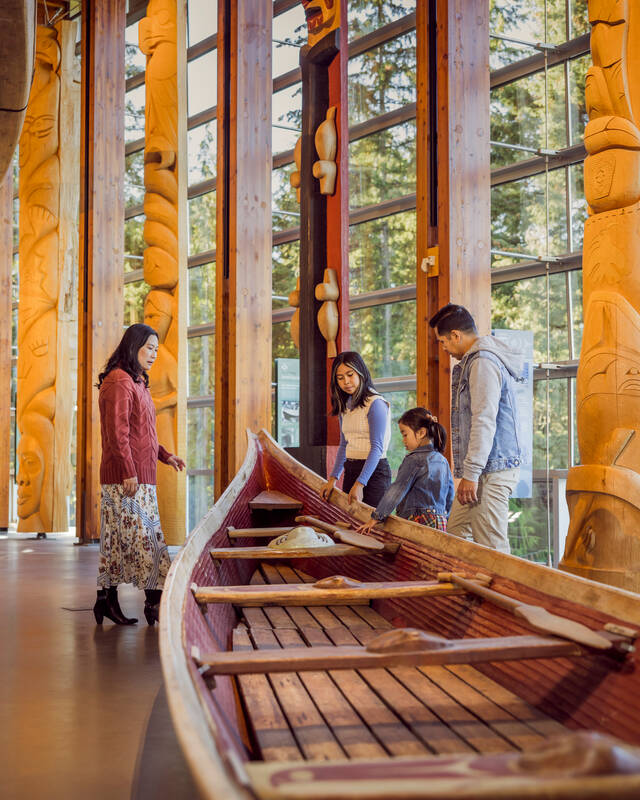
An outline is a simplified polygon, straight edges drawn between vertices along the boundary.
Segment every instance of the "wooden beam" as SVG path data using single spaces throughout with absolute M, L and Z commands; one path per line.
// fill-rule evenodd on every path
M 13 256 L 13 171 L 9 168 L 0 184 L 0 530 L 6 531 L 9 523 L 10 473 L 11 453 L 10 449 L 11 413 L 11 390 L 12 368 L 11 362 L 12 328 L 12 278 Z
M 211 556 L 215 559 L 223 560 L 246 559 L 280 560 L 298 558 L 317 558 L 341 556 L 355 556 L 372 555 L 372 551 L 367 551 L 362 548 L 341 544 L 313 548 L 299 548 L 286 550 L 267 547 L 245 547 L 217 548 L 210 550 Z
M 256 651 L 247 653 L 229 652 L 219 652 L 201 655 L 194 654 L 196 662 L 203 667 L 206 675 L 231 675 L 266 672 L 271 673 L 316 670 L 383 668 L 402 666 L 424 666 L 461 663 L 465 664 L 538 658 L 574 657 L 583 655 L 583 650 L 576 644 L 549 637 L 524 635 L 519 636 L 471 639 L 444 640 L 439 637 L 429 637 L 438 641 L 434 649 L 412 650 L 408 646 L 385 652 L 379 652 L 371 649 L 373 642 L 366 647 L 356 646 L 295 648 L 276 651 Z M 383 634 L 377 638 L 398 634 L 398 629 Z
M 490 330 L 490 226 L 489 1 L 479 0 L 471 16 L 464 0 L 417 0 L 417 57 L 418 61 L 417 130 L 417 365 L 417 402 L 429 408 L 445 421 L 450 415 L 450 358 L 439 353 L 427 320 L 443 305 L 450 301 L 468 307 L 476 320 L 481 335 Z M 422 270 L 423 259 L 430 255 L 436 256 L 432 276 Z
M 100 528 L 99 500 L 100 496 L 99 472 L 101 451 L 96 381 L 98 373 L 121 338 L 123 323 L 123 286 L 124 158 L 125 48 L 124 37 L 126 0 L 111 0 L 107 3 L 89 3 L 82 15 L 82 91 L 80 245 L 78 389 L 77 501 L 76 520 L 78 537 L 85 542 L 99 538 Z
M 463 594 L 464 590 L 452 583 L 427 581 L 416 581 L 412 582 L 375 582 L 332 588 L 323 588 L 314 584 L 258 585 L 210 587 L 198 587 L 194 589 L 194 597 L 199 604 L 218 603 L 230 603 L 250 607 L 258 607 L 268 605 L 312 606 L 335 605 L 346 605 L 380 599 L 411 597 L 444 596 Z
M 303 508 L 303 502 L 276 490 L 271 490 L 261 492 L 249 502 L 249 508 L 253 510 L 299 510 Z
M 215 493 L 218 498 L 242 464 L 246 448 L 246 431 L 271 427 L 271 306 L 271 105 L 272 83 L 271 53 L 272 7 L 270 3 L 256 3 L 252 0 L 221 0 L 218 4 L 218 123 L 216 274 Z

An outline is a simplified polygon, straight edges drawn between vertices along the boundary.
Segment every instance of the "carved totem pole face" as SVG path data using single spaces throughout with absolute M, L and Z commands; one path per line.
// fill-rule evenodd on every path
M 339 0 L 302 0 L 306 18 L 308 30 L 308 41 L 310 46 L 314 45 L 321 39 L 331 31 L 337 29 L 340 25 L 340 11 Z

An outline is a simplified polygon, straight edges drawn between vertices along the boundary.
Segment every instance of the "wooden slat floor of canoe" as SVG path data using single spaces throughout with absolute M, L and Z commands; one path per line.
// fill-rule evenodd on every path
M 335 670 L 243 676 L 237 679 L 258 750 L 255 755 L 266 761 L 282 760 L 352 758 L 463 753 L 475 752 L 490 754 L 524 749 L 567 729 L 467 664 L 435 667 L 404 667 L 385 669 Z M 341 606 L 290 606 L 241 609 L 243 622 L 234 633 L 234 649 L 265 649 L 316 646 L 364 645 L 392 625 L 374 609 L 367 605 Z M 288 565 L 264 561 L 251 579 L 251 584 L 276 584 L 312 582 L 316 579 Z

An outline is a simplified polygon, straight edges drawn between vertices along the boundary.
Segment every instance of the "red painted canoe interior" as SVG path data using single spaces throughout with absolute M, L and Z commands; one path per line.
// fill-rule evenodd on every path
M 563 658 L 480 664 L 476 668 L 536 708 L 570 728 L 607 732 L 630 743 L 640 744 L 640 675 L 632 659 L 618 666 L 609 656 L 596 655 L 573 659 Z M 212 536 L 192 574 L 192 581 L 202 586 L 247 584 L 256 567 L 256 561 L 226 560 L 214 564 L 208 549 L 229 546 L 226 527 L 246 528 L 256 524 L 247 503 L 263 489 L 274 488 L 304 502 L 304 513 L 332 522 L 351 522 L 349 515 L 327 504 L 268 453 L 260 450 L 254 470 L 219 530 Z M 469 595 L 373 602 L 373 607 L 397 627 L 418 627 L 450 638 L 516 635 L 533 632 L 507 611 Z M 372 555 L 297 561 L 292 565 L 318 578 L 338 574 L 369 581 L 434 580 L 439 571 L 477 572 L 471 564 L 403 540 L 396 557 Z M 243 759 L 247 759 L 245 724 L 231 678 L 219 675 L 214 689 L 210 691 L 189 657 L 191 674 L 216 726 L 217 745 L 223 751 L 231 748 Z M 185 601 L 184 626 L 185 652 L 190 653 L 193 644 L 205 652 L 230 649 L 231 632 L 240 619 L 230 604 L 211 604 L 204 615 L 189 592 Z M 532 588 L 495 576 L 491 588 L 533 604 L 537 604 L 596 629 L 615 620 L 594 610 L 539 593 Z M 242 542 L 246 547 L 265 543 L 248 538 Z

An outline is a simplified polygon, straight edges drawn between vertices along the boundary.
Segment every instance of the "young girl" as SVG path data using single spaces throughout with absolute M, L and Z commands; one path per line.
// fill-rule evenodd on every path
M 336 481 L 344 470 L 343 490 L 348 493 L 349 503 L 357 499 L 375 507 L 391 483 L 391 472 L 386 456 L 390 438 L 390 417 L 389 404 L 376 392 L 368 369 L 360 355 L 355 352 L 346 351 L 338 355 L 333 361 L 330 385 L 332 405 L 332 415 L 340 415 L 341 439 L 334 467 L 322 493 L 324 498 L 328 499 Z
M 454 495 L 453 479 L 448 462 L 442 454 L 446 444 L 446 432 L 428 410 L 420 407 L 408 410 L 399 419 L 399 427 L 405 447 L 409 452 L 400 466 L 396 480 L 388 489 L 372 514 L 372 519 L 357 530 L 367 534 L 379 521 L 383 521 L 396 507 L 398 516 L 444 531 Z

